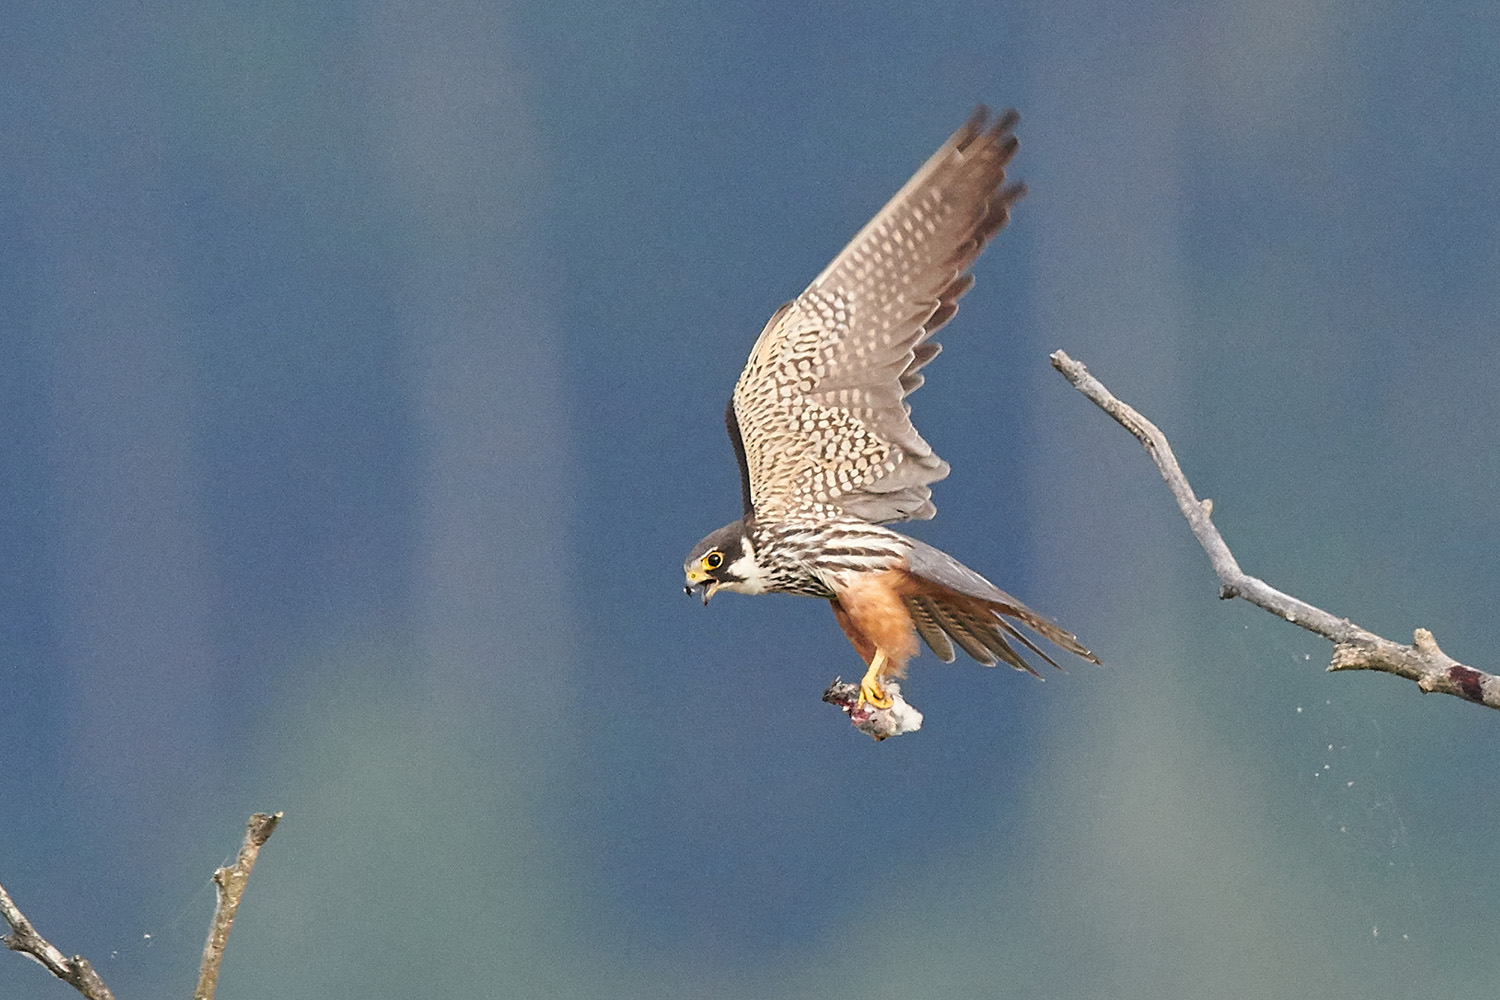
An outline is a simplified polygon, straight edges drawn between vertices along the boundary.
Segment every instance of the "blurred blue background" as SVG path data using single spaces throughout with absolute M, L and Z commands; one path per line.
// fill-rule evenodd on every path
M 1494 997 L 1499 961 L 1500 717 L 1387 676 L 1324 674 L 1330 646 L 1242 603 L 1219 603 L 1207 563 L 1140 449 L 1047 366 L 1062 346 L 1163 427 L 1247 571 L 1397 640 L 1424 625 L 1461 661 L 1494 664 L 1500 492 L 1500 8 L 1488 1 L 946 4 L 192 3 L 8 5 L 0 62 L 0 879 L 47 936 L 94 961 L 120 998 L 189 995 L 213 900 L 207 874 L 233 854 L 250 811 L 284 809 L 230 943 L 220 997 Z M 919 533 L 1077 631 L 1108 664 L 1046 678 L 917 660 L 906 692 L 927 715 L 923 732 L 876 746 L 817 697 L 859 665 L 821 602 L 723 597 L 706 610 L 681 595 L 680 558 L 697 538 L 738 514 L 738 479 L 719 413 L 753 339 L 775 306 L 795 294 L 980 101 L 1021 108 L 1019 174 L 1032 192 L 987 254 L 916 407 L 918 427 L 955 469 Z M 61 997 L 70 992 L 18 957 L 0 961 L 0 997 Z

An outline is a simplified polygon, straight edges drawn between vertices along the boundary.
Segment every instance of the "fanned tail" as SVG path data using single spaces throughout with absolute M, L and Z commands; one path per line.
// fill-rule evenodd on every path
M 958 593 L 933 582 L 919 579 L 920 590 L 904 598 L 919 636 L 944 663 L 956 659 L 955 645 L 981 664 L 992 666 L 1002 662 L 1016 669 L 1040 676 L 1037 671 L 1013 643 L 1017 644 L 1056 669 L 1063 668 L 1010 620 L 1014 619 L 1063 650 L 1095 664 L 1101 662 L 1069 632 L 1015 600 L 1001 601 L 983 600 Z
M 1017 622 L 1066 652 L 1098 665 L 1101 661 L 1077 640 L 1077 636 L 1041 615 L 942 551 L 910 538 L 913 549 L 908 559 L 910 584 L 904 600 L 918 634 L 939 658 L 948 663 L 955 659 L 955 644 L 975 660 L 990 667 L 1000 662 L 1039 677 L 1038 672 L 1016 648 L 1015 643 L 1058 670 L 1060 665 L 1012 622 Z

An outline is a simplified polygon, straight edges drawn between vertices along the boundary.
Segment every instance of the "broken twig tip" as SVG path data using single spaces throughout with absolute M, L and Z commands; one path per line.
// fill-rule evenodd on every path
M 1219 597 L 1224 600 L 1239 597 L 1295 625 L 1334 641 L 1335 649 L 1329 671 L 1374 670 L 1414 680 L 1422 692 L 1439 692 L 1500 710 L 1500 677 L 1460 664 L 1443 652 L 1428 629 L 1415 629 L 1412 646 L 1404 646 L 1367 631 L 1242 572 L 1212 520 L 1213 502 L 1195 495 L 1164 434 L 1147 419 L 1115 396 L 1082 365 L 1060 350 L 1049 356 L 1053 366 L 1080 392 L 1135 437 L 1145 447 L 1209 559 L 1220 582 Z

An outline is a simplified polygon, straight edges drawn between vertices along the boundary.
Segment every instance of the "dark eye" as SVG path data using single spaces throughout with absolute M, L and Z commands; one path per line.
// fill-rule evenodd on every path
M 703 564 L 705 568 L 711 571 L 716 570 L 723 564 L 723 554 L 718 551 L 712 551 L 703 558 Z

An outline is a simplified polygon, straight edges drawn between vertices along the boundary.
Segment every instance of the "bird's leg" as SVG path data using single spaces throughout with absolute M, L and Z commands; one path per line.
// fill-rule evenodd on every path
M 868 704 L 879 709 L 889 709 L 894 701 L 884 691 L 879 682 L 880 674 L 889 661 L 884 649 L 877 649 L 860 684 L 860 704 Z

